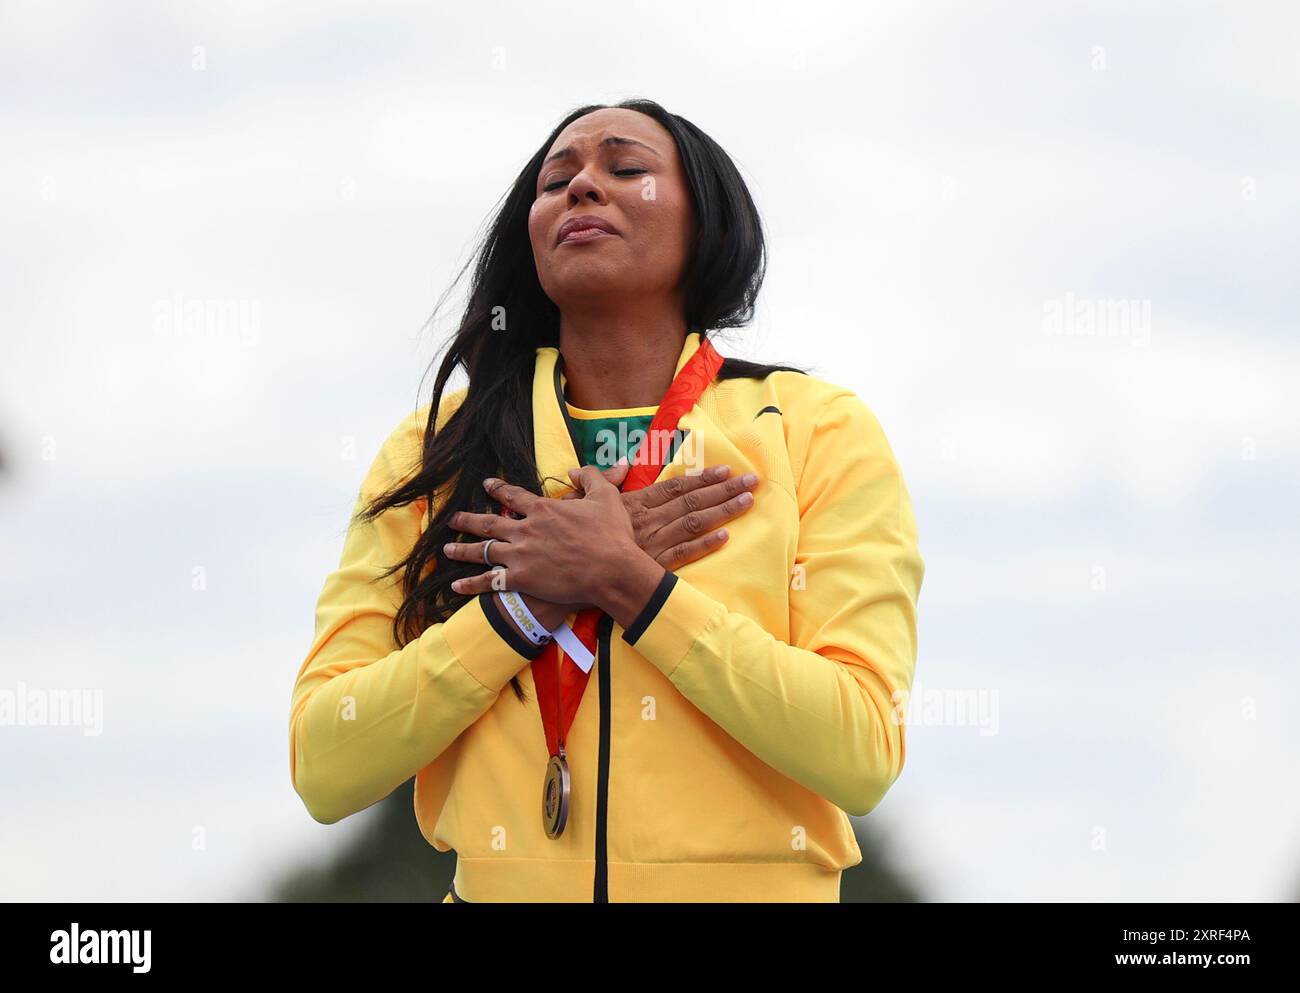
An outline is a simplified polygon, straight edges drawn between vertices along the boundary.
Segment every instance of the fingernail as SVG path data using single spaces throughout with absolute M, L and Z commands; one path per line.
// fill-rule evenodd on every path
M 457 579 L 451 583 L 451 588 L 458 591 L 461 589 L 462 584 L 462 580 Z
M 751 486 L 757 483 L 758 479 L 757 475 L 753 473 L 749 473 L 742 477 L 742 483 L 746 486 Z
M 483 481 L 485 488 L 489 488 L 498 481 L 495 477 L 488 477 Z
M 453 543 L 446 543 L 443 548 L 444 554 L 451 554 L 453 547 Z
M 739 495 L 737 499 L 739 504 L 743 506 L 749 506 L 753 504 L 754 500 L 754 496 L 750 493 L 746 491 Z
M 719 530 L 717 533 L 719 541 L 725 540 L 728 536 L 728 531 L 724 528 Z
M 715 467 L 713 471 L 712 478 L 719 479 L 723 478 L 729 474 L 730 470 L 729 465 L 720 465 L 722 466 Z

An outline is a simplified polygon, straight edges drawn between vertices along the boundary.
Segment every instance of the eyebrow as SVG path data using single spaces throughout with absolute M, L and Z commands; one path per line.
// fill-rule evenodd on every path
M 623 145 L 635 145 L 645 149 L 658 156 L 660 155 L 654 148 L 642 142 L 630 138 L 618 136 L 608 136 L 600 142 L 600 147 Z M 543 166 L 553 160 L 572 156 L 575 152 L 569 145 L 549 155 L 544 161 Z

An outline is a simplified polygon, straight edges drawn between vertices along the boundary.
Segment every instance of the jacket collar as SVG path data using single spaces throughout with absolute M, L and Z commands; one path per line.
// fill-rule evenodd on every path
M 558 497 L 571 488 L 567 470 L 581 465 L 569 428 L 568 418 L 557 368 L 560 351 L 556 346 L 537 347 L 533 388 L 533 413 L 535 456 L 546 497 Z M 700 346 L 700 332 L 689 332 L 675 366 L 674 378 Z M 678 426 L 683 430 L 693 429 L 701 411 L 699 403 L 681 418 Z M 679 462 L 682 451 L 680 446 L 672 461 Z M 712 388 L 711 384 L 705 390 L 706 397 Z M 666 465 L 659 478 L 668 470 Z

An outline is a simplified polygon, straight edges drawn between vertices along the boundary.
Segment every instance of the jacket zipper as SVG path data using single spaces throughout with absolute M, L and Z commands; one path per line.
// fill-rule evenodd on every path
M 603 613 L 598 622 L 597 637 L 599 700 L 599 737 L 597 795 L 595 826 L 595 865 L 593 903 L 608 903 L 607 825 L 608 817 L 608 794 L 610 759 L 611 705 L 610 638 L 614 618 Z

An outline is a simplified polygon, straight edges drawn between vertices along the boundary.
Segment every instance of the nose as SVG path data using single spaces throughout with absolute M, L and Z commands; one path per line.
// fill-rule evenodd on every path
M 572 206 L 583 200 L 599 203 L 606 203 L 606 196 L 600 184 L 595 181 L 589 169 L 583 169 L 568 182 L 566 189 L 568 204 Z

